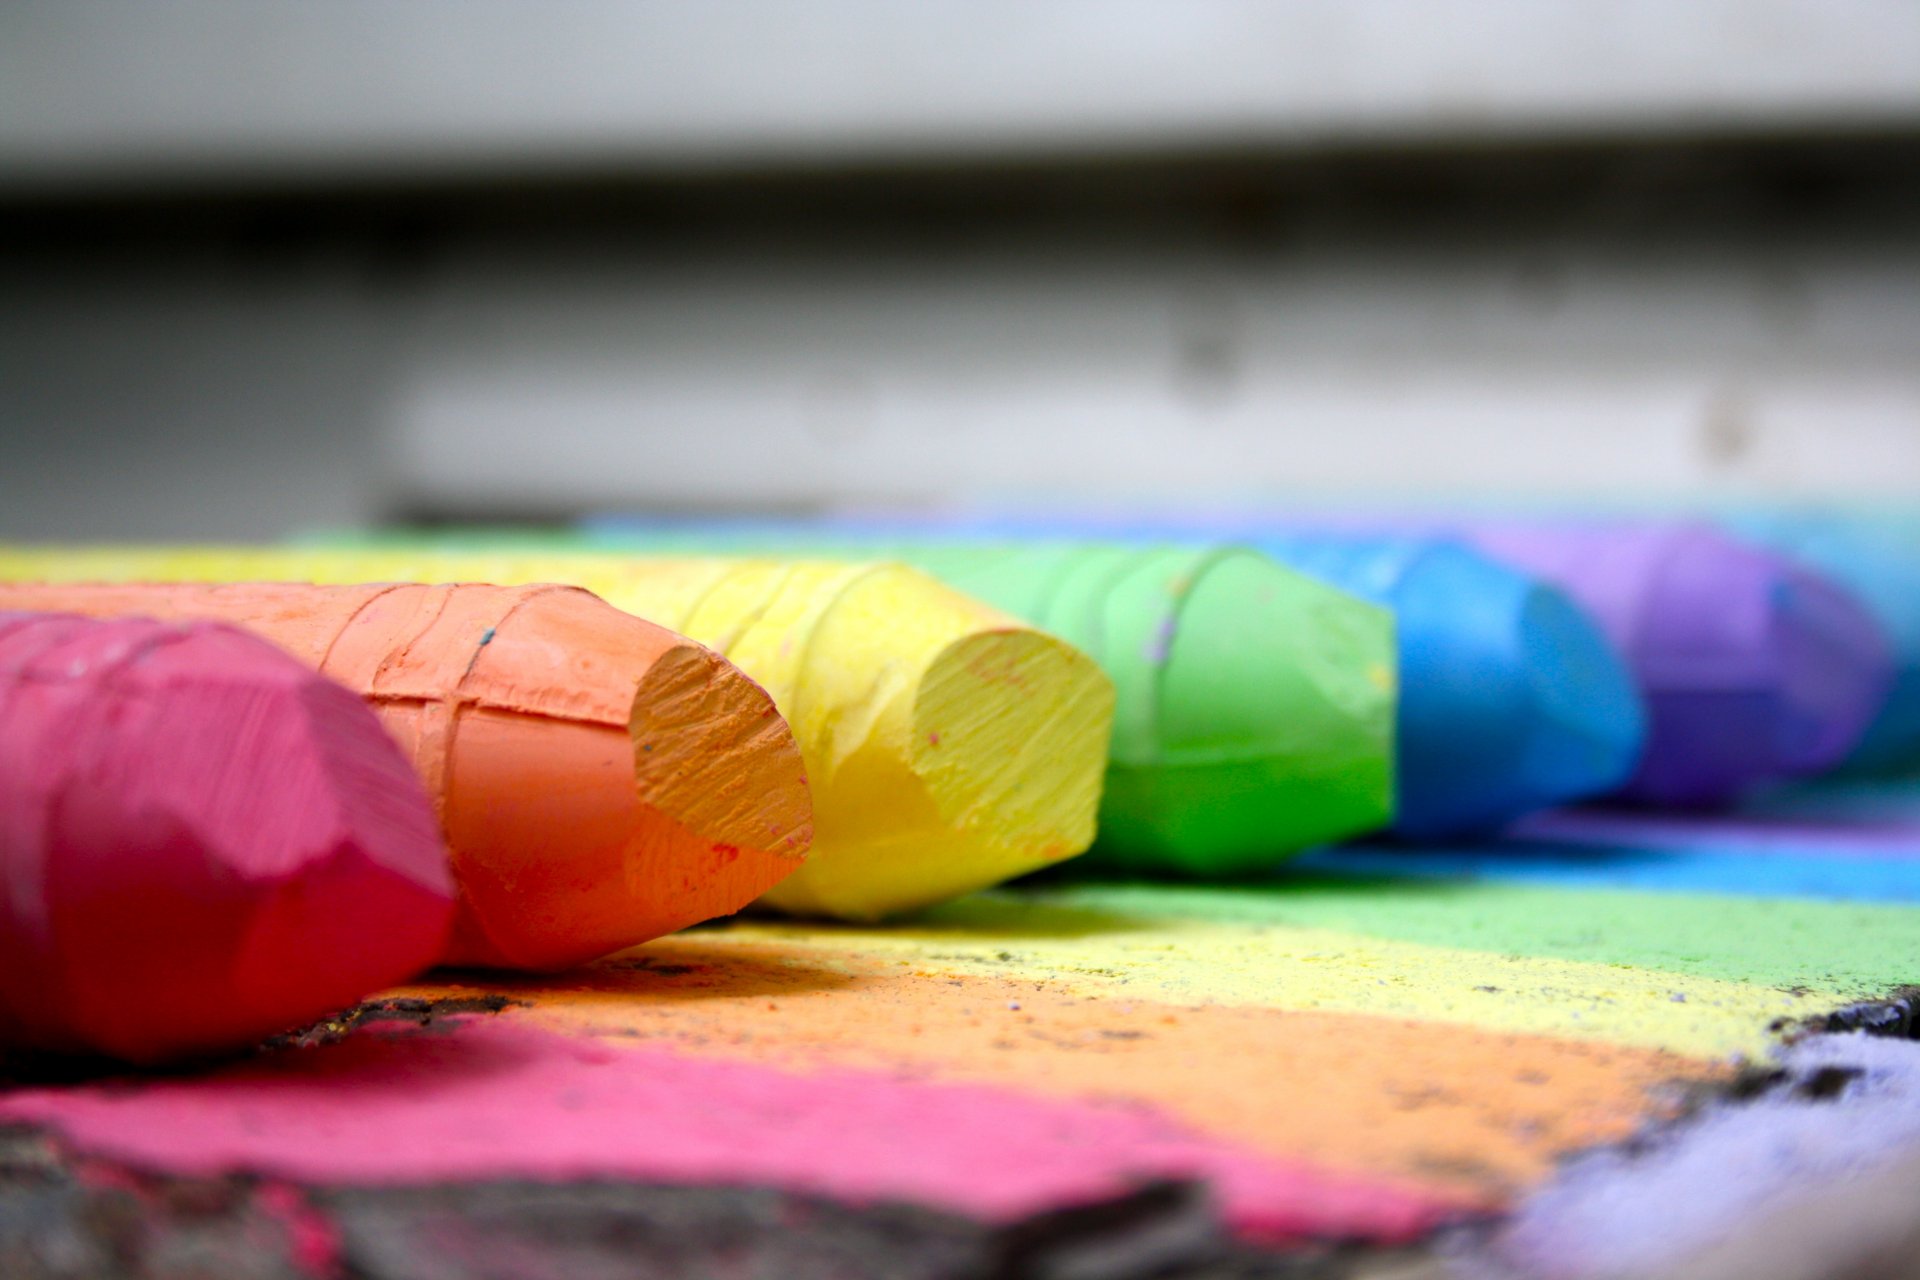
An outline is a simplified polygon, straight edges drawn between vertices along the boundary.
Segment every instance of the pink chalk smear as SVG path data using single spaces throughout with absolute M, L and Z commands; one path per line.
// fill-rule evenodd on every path
M 1273 1160 L 1188 1133 L 1158 1115 L 1134 1107 L 1038 1099 L 1002 1089 L 905 1081 L 879 1073 L 799 1073 L 580 1039 L 500 1021 L 462 1019 L 430 1031 L 362 1032 L 334 1045 L 283 1053 L 204 1076 L 21 1091 L 0 1098 L 0 1119 L 49 1125 L 79 1150 L 152 1170 L 189 1175 L 249 1171 L 310 1184 L 389 1185 L 515 1177 L 552 1181 L 598 1177 L 681 1184 L 767 1185 L 858 1203 L 907 1201 L 994 1222 L 1101 1198 L 1148 1178 L 1195 1177 L 1211 1181 L 1227 1222 L 1244 1236 L 1274 1242 L 1319 1238 L 1396 1242 L 1417 1238 L 1462 1210 L 1459 1204 L 1412 1189 Z

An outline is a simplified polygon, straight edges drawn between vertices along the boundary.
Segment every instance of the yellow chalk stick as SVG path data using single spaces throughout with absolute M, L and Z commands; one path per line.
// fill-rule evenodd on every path
M 0 548 L 0 579 L 76 581 L 416 581 L 559 582 L 584 587 L 616 606 L 716 648 L 767 689 L 795 732 L 807 767 L 815 804 L 815 842 L 806 864 L 760 900 L 782 911 L 866 920 L 923 907 L 1066 859 L 1091 844 L 1113 713 L 1112 683 L 1082 652 L 902 565 L 878 562 L 623 558 L 552 555 L 214 548 Z

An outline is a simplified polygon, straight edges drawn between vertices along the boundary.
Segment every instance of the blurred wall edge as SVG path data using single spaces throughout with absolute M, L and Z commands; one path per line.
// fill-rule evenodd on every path
M 128 5 L 17 0 L 0 11 L 0 527 L 5 536 L 244 536 L 389 515 L 561 515 L 611 503 L 707 507 L 1074 493 L 1094 497 L 1517 490 L 1603 496 L 1901 499 L 1920 496 L 1920 7 L 1900 0 L 1562 0 L 1010 3 L 291 3 Z

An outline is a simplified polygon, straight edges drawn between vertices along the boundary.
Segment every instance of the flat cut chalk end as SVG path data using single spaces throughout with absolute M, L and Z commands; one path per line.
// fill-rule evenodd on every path
M 465 911 L 447 962 L 538 970 L 560 970 L 742 908 L 800 866 L 813 838 L 813 812 L 804 765 L 791 729 L 762 688 L 712 650 L 619 611 L 586 591 L 554 587 L 502 618 L 467 684 L 495 679 L 486 704 L 462 715 L 452 758 L 452 794 L 466 798 L 450 810 L 449 827 L 462 880 Z M 586 720 L 524 708 L 537 672 L 570 698 L 573 689 L 598 689 L 593 706 L 622 689 L 618 713 Z
M 903 743 L 874 740 L 839 763 L 822 798 L 821 829 L 834 835 L 806 867 L 765 895 L 765 906 L 792 913 L 870 920 L 919 909 L 1059 862 L 1083 852 L 1093 840 L 1114 706 L 1113 684 L 1087 655 L 1051 635 L 1015 624 L 967 601 L 965 608 L 994 622 L 943 644 L 912 680 Z M 926 592 L 957 601 L 953 593 L 916 573 L 910 576 Z

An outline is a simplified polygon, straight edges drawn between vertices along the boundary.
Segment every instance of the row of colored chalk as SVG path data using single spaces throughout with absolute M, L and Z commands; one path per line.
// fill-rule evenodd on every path
M 384 549 L 124 549 L 0 551 L 0 578 L 137 582 L 214 580 L 570 582 L 712 646 L 766 686 L 797 732 L 812 784 L 818 834 L 809 864 L 767 896 L 771 906 L 862 920 L 908 910 L 1077 855 L 1100 833 L 1099 857 L 1116 865 L 1217 874 L 1264 867 L 1286 852 L 1376 829 L 1391 816 L 1395 658 L 1388 612 L 1249 552 L 1064 548 L 1012 554 L 959 552 L 931 568 L 950 585 L 887 562 L 721 560 L 397 547 Z
M 583 543 L 614 554 L 686 551 L 894 556 L 1094 650 L 1121 687 L 1121 715 L 1150 715 L 1207 679 L 1205 702 L 1182 701 L 1190 756 L 1220 760 L 1223 734 L 1264 743 L 1257 764 L 1202 794 L 1163 751 L 1144 775 L 1127 774 L 1128 746 L 1116 737 L 1099 853 L 1139 868 L 1217 874 L 1259 869 L 1279 854 L 1392 826 L 1407 837 L 1428 838 L 1492 830 L 1531 810 L 1611 791 L 1628 778 L 1645 742 L 1645 712 L 1627 671 L 1598 626 L 1554 587 L 1443 540 L 1309 539 L 1254 544 L 941 536 L 891 529 L 756 524 L 669 526 L 600 522 Z M 1149 649 L 1112 634 L 1112 619 L 1085 614 L 1083 599 L 1125 598 L 1128 582 L 1151 584 L 1182 606 L 1146 618 L 1174 640 L 1154 661 L 1138 660 Z M 1126 802 L 1138 789 L 1161 805 L 1157 813 Z M 1234 566 L 1200 578 L 1187 565 Z
M 1696 526 L 1460 527 L 1484 555 L 1448 538 L 1258 527 L 1248 547 L 1163 543 L 969 539 L 877 528 L 599 525 L 582 537 L 245 550 L 96 549 L 0 552 L 0 607 L 225 621 L 241 624 L 359 694 L 412 759 L 446 839 L 458 896 L 448 939 L 425 953 L 447 962 L 557 969 L 758 901 L 777 909 L 866 920 L 931 903 L 1078 855 L 1100 831 L 1095 860 L 1136 870 L 1225 875 L 1261 868 L 1289 851 L 1394 825 L 1407 836 L 1491 829 L 1530 809 L 1608 792 L 1654 802 L 1720 801 L 1759 781 L 1818 770 L 1851 751 L 1869 722 L 1898 749 L 1884 633 L 1850 595 L 1803 567 Z M 403 928 L 363 953 L 271 1002 L 225 995 L 226 1023 L 169 1015 L 127 1035 L 48 1018 L 85 1001 L 0 992 L 0 1041 L 158 1057 L 240 1040 L 313 1014 L 314 994 L 405 978 L 436 915 L 422 910 Z M 0 898 L 0 926 L 44 960 L 59 867 L 87 865 L 44 832 L 15 830 L 1 849 L 15 883 L 42 887 Z M 199 962 L 173 971 L 258 976 L 213 940 L 254 934 L 238 899 L 227 931 L 200 930 Z M 273 873 L 240 877 L 280 904 L 320 867 L 283 858 Z M 694 549 L 836 555 L 836 561 L 661 558 Z M 169 815 L 187 849 L 231 814 Z M 246 771 L 216 751 L 189 767 L 223 787 Z M 182 924 L 210 896 L 172 885 Z M 423 580 L 572 585 L 520 587 L 426 587 Z M 24 774 L 20 798 L 72 778 Z M 295 921 L 261 934 L 304 946 Z M 898 565 L 849 556 L 908 560 L 953 588 Z
M 1258 533 L 1264 551 L 1392 608 L 1399 623 L 1398 759 L 1389 760 L 1379 620 L 1242 552 L 1024 543 L 1016 548 L 954 544 L 951 540 L 824 536 L 818 529 L 702 528 L 602 531 L 595 543 L 639 550 L 717 548 L 898 555 L 1075 642 L 1098 658 L 1121 687 L 1101 820 L 1103 861 L 1212 873 L 1252 867 L 1280 852 L 1378 827 L 1390 802 L 1400 832 L 1425 838 L 1491 828 L 1533 808 L 1607 792 L 1658 803 L 1720 802 L 1759 782 L 1821 770 L 1857 738 L 1886 681 L 1877 628 L 1821 577 L 1698 527 L 1471 531 L 1482 546 L 1538 573 L 1530 577 L 1445 540 Z M 499 544 L 477 560 L 472 538 L 371 562 L 355 556 L 318 567 L 329 576 L 482 576 L 502 580 L 605 575 L 606 565 Z M 807 909 L 859 916 L 915 905 L 910 900 L 858 902 L 861 891 L 801 898 L 809 873 L 781 894 Z M 256 568 L 310 574 L 314 565 L 268 561 Z M 662 616 L 655 598 L 620 603 Z M 1394 765 L 1399 794 L 1385 802 Z
M 1769 783 L 1817 774 L 1844 764 L 1887 767 L 1920 760 L 1920 545 L 1873 525 L 1826 518 L 1742 517 L 1730 530 L 1688 520 L 1504 520 L 1365 515 L 1318 518 L 1073 518 L 1003 514 L 944 521 L 854 518 L 823 524 L 661 524 L 614 518 L 589 522 L 579 540 L 604 549 L 653 551 L 663 546 L 885 553 L 916 560 L 945 557 L 957 542 L 977 549 L 1014 539 L 1025 548 L 1069 535 L 1131 546 L 1231 538 L 1394 610 L 1404 693 L 1399 708 L 1399 831 L 1413 837 L 1445 836 L 1497 825 L 1531 808 L 1599 794 L 1652 805 L 1720 805 Z
M 1292 851 L 1373 831 L 1392 821 L 1408 836 L 1489 830 L 1533 809 L 1610 790 L 1627 777 L 1643 741 L 1642 706 L 1598 627 L 1555 590 L 1460 548 L 1406 544 L 1320 551 L 1326 583 L 1250 548 L 1038 541 L 992 544 L 933 539 L 831 537 L 815 529 L 698 526 L 595 539 L 462 538 L 305 551 L 264 566 L 305 574 L 395 573 L 600 581 L 616 566 L 648 566 L 656 554 L 712 551 L 895 557 L 1071 641 L 1095 657 L 1117 684 L 1116 720 L 1092 863 L 1138 871 L 1220 875 L 1260 871 Z
M 765 692 L 712 652 L 570 587 L 346 586 L 237 585 L 8 587 L 0 631 L 0 885 L 0 1045 L 151 1060 L 229 1047 L 316 1017 L 437 961 L 531 968 L 562 967 L 741 907 L 797 867 L 811 837 L 812 811 L 799 750 Z
M 1759 781 L 1817 771 L 1856 737 L 1883 681 L 1874 627 L 1822 579 L 1709 533 L 1686 527 L 1476 534 L 1483 544 L 1557 578 L 1565 591 L 1441 539 L 1261 535 L 1262 547 L 1293 565 L 1391 607 L 1398 620 L 1402 694 L 1394 708 L 1380 618 L 1244 552 L 1024 543 L 1016 548 L 954 544 L 950 539 L 825 537 L 819 530 L 702 527 L 617 533 L 621 549 L 745 549 L 899 555 L 1088 649 L 1119 683 L 1116 730 L 1101 812 L 1100 861 L 1214 874 L 1254 867 L 1290 849 L 1375 828 L 1392 811 L 1402 834 L 1426 838 L 1494 828 L 1529 809 L 1608 792 L 1660 803 L 1725 800 Z M 307 552 L 304 559 L 254 558 L 252 570 L 343 580 L 372 575 L 602 581 L 612 564 L 525 546 L 459 540 L 374 558 Z M 864 917 L 912 906 L 913 872 L 898 892 L 861 901 L 878 867 L 867 865 L 848 890 L 806 895 L 811 869 L 775 897 L 809 910 Z M 675 599 L 616 583 L 610 598 L 670 621 Z M 1734 603 L 1688 607 L 1703 581 Z M 1389 714 L 1397 714 L 1397 759 L 1391 758 Z M 1555 568 L 1548 546 L 1575 562 Z M 226 576 L 248 570 L 226 558 Z
M 965 892 L 1076 854 L 1089 844 L 1112 718 L 1113 686 L 1083 653 L 897 565 L 664 563 L 596 578 L 603 592 L 721 642 L 777 693 L 792 725 L 762 688 L 721 655 L 572 587 L 364 583 L 366 566 L 339 574 L 353 586 L 210 580 L 263 577 L 242 553 L 126 553 L 151 583 L 18 581 L 0 590 L 0 608 L 37 611 L 43 627 L 185 635 L 213 620 L 246 628 L 254 646 L 325 693 L 360 745 L 337 737 L 305 744 L 347 773 L 309 784 L 241 751 L 247 722 L 276 708 L 221 704 L 218 664 L 170 693 L 200 696 L 197 750 L 173 753 L 153 736 L 121 744 L 125 715 L 102 712 L 77 739 L 97 754 L 133 750 L 152 777 L 116 777 L 117 793 L 81 763 L 43 768 L 30 719 L 9 720 L 0 802 L 0 884 L 32 889 L 0 900 L 0 937 L 25 948 L 0 975 L 0 1047 L 102 1052 L 145 1061 L 243 1044 L 408 976 L 428 961 L 557 970 L 762 900 L 788 910 L 871 917 Z M 288 854 L 278 828 L 327 829 L 406 809 L 429 843 L 396 852 L 371 839 L 348 861 L 317 839 Z M 117 669 L 30 651 L 13 670 L 33 690 L 57 672 L 72 694 L 112 705 Z M 124 966 L 151 961 L 148 1016 L 121 1027 L 103 1002 L 77 1006 L 68 989 L 112 990 Z M 402 863 L 438 886 L 437 908 L 413 911 L 398 928 L 368 884 Z M 396 798 L 349 785 L 369 740 L 426 784 Z M 40 791 L 79 800 L 73 824 L 39 831 Z M 171 807 L 158 780 L 188 774 L 213 801 Z M 114 554 L 65 557 L 80 578 L 115 579 Z M 31 552 L 10 557 L 15 578 L 62 578 Z M 113 931 L 165 954 L 72 945 Z M 137 822 L 105 823 L 118 793 L 145 799 Z M 73 981 L 42 978 L 54 958 L 69 965 Z M 280 700 L 291 734 L 307 705 Z M 72 911 L 49 913 L 41 899 L 61 894 Z

